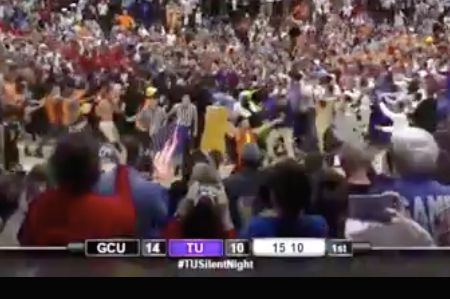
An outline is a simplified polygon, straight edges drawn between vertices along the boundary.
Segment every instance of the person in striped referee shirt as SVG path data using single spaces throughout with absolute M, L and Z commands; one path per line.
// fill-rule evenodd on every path
M 177 124 L 178 143 L 176 151 L 179 154 L 183 152 L 184 146 L 189 146 L 191 139 L 196 137 L 198 128 L 198 116 L 197 107 L 192 103 L 189 95 L 185 94 L 182 98 L 181 103 L 176 104 L 169 112 L 167 116 L 169 118 L 173 115 L 175 115 Z
M 158 106 L 157 101 L 153 98 L 157 90 L 152 87 L 148 87 L 145 93 L 146 98 L 144 103 L 136 115 L 128 119 L 128 121 L 135 121 L 135 125 L 138 131 L 142 144 L 146 149 L 152 147 L 152 136 L 155 136 L 164 125 L 167 119 L 164 109 Z

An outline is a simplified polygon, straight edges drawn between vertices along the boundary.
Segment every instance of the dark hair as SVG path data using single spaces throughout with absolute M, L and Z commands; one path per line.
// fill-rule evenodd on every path
M 182 237 L 186 239 L 227 239 L 221 222 L 220 216 L 217 214 L 216 209 L 213 205 L 212 201 L 208 200 L 204 200 L 200 199 L 200 200 L 195 207 L 193 207 L 183 219 L 181 223 L 182 231 Z
M 278 209 L 281 214 L 276 226 L 276 236 L 281 237 L 301 236 L 299 221 L 300 213 L 307 209 L 311 201 L 312 190 L 309 178 L 306 173 L 305 169 L 294 160 L 290 159 L 280 163 L 274 167 L 269 175 L 268 188 L 266 191 L 270 192 L 270 196 L 273 196 Z
M 327 222 L 329 229 L 329 237 L 334 238 L 344 238 L 345 232 L 345 221 L 347 216 L 348 204 L 349 199 L 346 179 L 341 175 L 332 169 L 325 169 L 318 175 L 317 182 L 317 192 L 312 211 L 324 217 Z
M 35 198 L 42 192 L 43 188 L 47 188 L 53 184 L 52 179 L 47 168 L 47 164 L 39 164 L 34 166 L 30 172 L 26 175 L 24 187 L 26 191 L 26 201 L 28 202 Z
M 138 139 L 134 136 L 128 135 L 121 137 L 121 142 L 125 149 L 126 149 L 127 157 L 127 164 L 135 166 L 139 159 L 141 155 L 141 144 Z
M 324 165 L 324 156 L 319 152 L 311 152 L 306 155 L 304 159 L 304 165 L 305 169 L 308 173 L 312 174 L 322 169 Z
M 49 161 L 56 184 L 73 194 L 78 195 L 90 191 L 97 181 L 100 175 L 99 158 L 98 154 L 100 146 L 98 142 L 89 135 L 81 132 L 79 133 L 73 133 L 66 135 L 59 140 L 57 144 L 54 152 Z
M 27 180 L 39 181 L 41 182 L 50 183 L 50 179 L 46 164 L 36 164 L 26 176 Z
M 294 217 L 298 217 L 299 213 L 309 206 L 311 199 L 312 190 L 309 178 L 308 177 L 304 168 L 294 160 L 290 159 L 277 164 L 273 167 L 269 174 L 267 184 L 271 193 L 274 197 L 279 209 L 281 209 L 283 216 Z

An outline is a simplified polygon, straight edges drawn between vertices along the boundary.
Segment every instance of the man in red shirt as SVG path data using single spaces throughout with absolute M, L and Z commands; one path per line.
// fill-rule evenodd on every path
M 133 237 L 135 233 L 135 212 L 131 199 L 127 178 L 126 168 L 119 167 L 116 182 L 116 196 L 101 196 L 91 191 L 100 176 L 99 159 L 98 155 L 99 149 L 98 143 L 91 138 L 82 133 L 74 133 L 64 137 L 57 145 L 54 153 L 49 162 L 52 176 L 57 186 L 44 192 L 31 202 L 19 237 L 23 245 L 46 246 L 64 246 L 73 241 L 79 241 L 87 239 L 116 238 Z

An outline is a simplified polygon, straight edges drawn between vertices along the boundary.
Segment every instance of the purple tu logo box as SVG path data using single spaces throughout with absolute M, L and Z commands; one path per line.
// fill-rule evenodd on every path
M 208 240 L 197 239 L 193 240 L 170 240 L 168 245 L 168 252 L 170 257 L 222 257 L 224 253 L 224 244 L 223 240 Z

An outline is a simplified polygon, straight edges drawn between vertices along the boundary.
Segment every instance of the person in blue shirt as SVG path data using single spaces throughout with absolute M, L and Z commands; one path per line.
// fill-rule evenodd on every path
M 313 215 L 306 215 L 304 212 L 309 204 L 312 194 L 312 190 L 309 179 L 302 166 L 301 166 L 293 160 L 288 160 L 276 165 L 266 173 L 265 183 L 261 184 L 257 200 L 261 200 L 261 207 L 264 203 L 267 208 L 257 215 L 251 217 L 247 226 L 241 232 L 241 237 L 246 238 L 285 237 L 316 237 L 320 238 L 327 237 L 328 233 L 328 228 L 324 217 Z
M 259 168 L 262 161 L 262 154 L 257 144 L 253 143 L 247 143 L 242 147 L 241 158 L 241 169 L 226 178 L 223 182 L 229 202 L 230 213 L 235 229 L 239 229 L 246 225 L 246 216 L 250 215 L 253 208 L 253 202 L 257 194 L 260 184 L 260 178 L 261 174 Z
M 128 175 L 131 191 L 132 198 L 136 212 L 136 225 L 138 237 L 145 239 L 148 238 L 158 238 L 160 235 L 160 230 L 168 219 L 168 193 L 166 189 L 158 183 L 150 181 L 146 178 L 138 171 L 137 166 L 139 162 L 141 149 L 137 140 L 133 137 L 125 136 L 122 140 L 122 145 L 126 148 L 127 154 L 127 165 Z M 103 195 L 109 195 L 115 192 L 113 188 L 116 176 L 116 169 L 113 169 L 103 174 L 96 186 L 96 191 Z
M 391 148 L 389 155 L 391 158 L 393 169 L 398 178 L 392 182 L 392 185 L 385 188 L 399 193 L 405 200 L 405 204 L 414 220 L 417 222 L 431 234 L 439 245 L 446 245 L 450 244 L 449 232 L 450 228 L 450 187 L 439 183 L 433 179 L 433 173 L 436 167 L 439 154 L 439 148 L 433 136 L 425 130 L 415 127 L 411 127 L 395 131 L 391 138 Z

